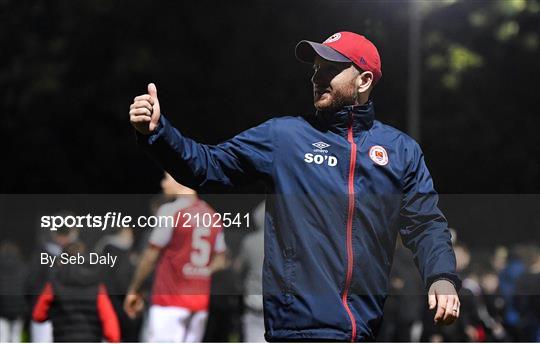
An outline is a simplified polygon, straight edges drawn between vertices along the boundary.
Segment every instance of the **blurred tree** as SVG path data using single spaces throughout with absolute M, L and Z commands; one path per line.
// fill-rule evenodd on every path
M 410 21 L 407 1 L 282 1 L 190 2 L 74 1 L 0 0 L 0 39 L 2 43 L 0 79 L 2 112 L 0 129 L 7 168 L 2 169 L 1 187 L 4 192 L 153 192 L 158 189 L 159 169 L 137 149 L 127 118 L 128 106 L 135 95 L 143 93 L 149 80 L 157 83 L 165 114 L 188 135 L 203 142 L 216 143 L 276 115 L 313 113 L 309 77 L 312 68 L 294 61 L 293 48 L 300 39 L 322 40 L 335 31 L 348 30 L 364 33 L 378 45 L 383 61 L 383 78 L 374 93 L 378 119 L 406 131 L 408 45 L 406 36 Z M 438 190 L 443 193 L 491 193 L 540 192 L 540 153 L 535 130 L 539 120 L 535 110 L 540 106 L 536 83 L 539 72 L 538 51 L 540 44 L 540 1 L 497 0 L 493 1 L 422 1 L 423 31 L 421 46 L 422 145 Z

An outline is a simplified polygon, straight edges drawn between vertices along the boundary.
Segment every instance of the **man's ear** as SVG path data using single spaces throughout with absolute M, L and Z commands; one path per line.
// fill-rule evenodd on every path
M 369 90 L 373 82 L 373 73 L 370 71 L 364 71 L 358 76 L 357 77 L 355 82 L 355 86 L 357 94 L 360 95 L 364 93 Z

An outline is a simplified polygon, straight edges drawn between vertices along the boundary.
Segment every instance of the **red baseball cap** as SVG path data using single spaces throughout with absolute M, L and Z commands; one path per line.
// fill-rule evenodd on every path
M 300 41 L 295 48 L 295 54 L 298 60 L 308 63 L 313 63 L 315 59 L 315 54 L 327 60 L 337 62 L 351 62 L 364 71 L 371 71 L 374 76 L 374 83 L 378 82 L 382 76 L 381 61 L 378 51 L 374 44 L 365 37 L 356 33 L 343 31 L 334 34 L 324 41 L 323 44 L 305 40 Z

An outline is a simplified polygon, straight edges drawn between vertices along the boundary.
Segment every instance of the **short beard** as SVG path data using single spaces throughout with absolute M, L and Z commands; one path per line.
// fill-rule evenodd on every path
M 350 95 L 345 95 L 342 93 L 335 94 L 331 103 L 327 106 L 322 109 L 316 108 L 318 114 L 324 115 L 324 116 L 328 115 L 332 115 L 341 110 L 344 106 L 354 105 L 356 101 L 354 94 Z

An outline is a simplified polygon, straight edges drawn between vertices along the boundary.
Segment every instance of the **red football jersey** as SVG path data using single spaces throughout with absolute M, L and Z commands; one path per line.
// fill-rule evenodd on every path
M 157 216 L 162 222 L 165 217 L 176 220 L 176 226 L 172 225 L 155 228 L 150 237 L 150 244 L 161 249 L 161 254 L 157 265 L 152 294 L 152 304 L 164 306 L 176 306 L 198 311 L 208 309 L 210 290 L 210 273 L 209 264 L 214 256 L 225 251 L 225 246 L 221 224 L 214 216 L 214 210 L 204 201 L 194 198 L 179 197 L 176 201 L 165 204 L 159 209 Z

